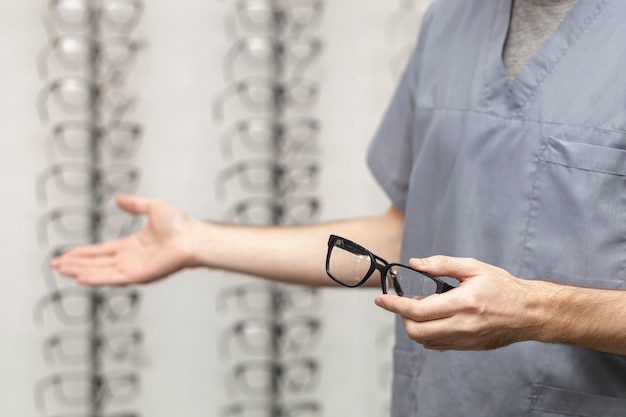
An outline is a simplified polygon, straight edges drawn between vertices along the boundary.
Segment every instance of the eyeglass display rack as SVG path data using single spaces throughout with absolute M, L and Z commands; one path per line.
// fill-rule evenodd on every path
M 46 253 L 42 268 L 47 290 L 34 307 L 34 321 L 48 332 L 42 347 L 44 357 L 52 372 L 35 383 L 34 394 L 36 409 L 44 416 L 76 415 L 94 417 L 118 416 L 131 417 L 140 415 L 127 409 L 139 395 L 139 376 L 137 368 L 141 358 L 143 334 L 136 324 L 141 295 L 136 289 L 127 287 L 87 288 L 61 277 L 47 266 L 51 258 L 74 246 L 99 242 L 123 236 L 135 228 L 135 219 L 116 208 L 112 200 L 116 192 L 133 192 L 139 181 L 139 171 L 131 162 L 142 136 L 142 126 L 126 118 L 136 99 L 127 91 L 126 82 L 139 47 L 131 35 L 141 17 L 144 7 L 142 0 L 45 0 L 44 20 L 48 38 L 36 61 L 44 84 L 36 101 L 40 118 L 49 131 L 45 141 L 49 164 L 39 175 L 36 186 L 37 196 L 44 209 L 37 225 L 38 238 Z
M 230 3 L 226 27 L 231 45 L 224 59 L 224 76 L 227 86 L 214 100 L 214 119 L 226 126 L 220 141 L 226 166 L 218 176 L 216 187 L 230 201 L 225 218 L 232 223 L 279 226 L 308 223 L 314 220 L 321 206 L 315 190 L 320 168 L 314 154 L 320 123 L 312 114 L 320 86 L 310 79 L 310 71 L 321 48 L 321 41 L 314 33 L 322 14 L 323 4 L 320 0 L 238 0 Z M 225 380 L 231 402 L 220 411 L 221 416 L 265 415 L 269 416 L 292 415 L 320 416 L 322 411 L 319 401 L 310 397 L 314 393 L 320 372 L 318 360 L 311 355 L 320 335 L 320 319 L 314 315 L 318 312 L 320 294 L 314 289 L 282 284 L 264 284 L 242 277 L 241 281 L 219 293 L 217 301 L 224 311 L 235 313 L 235 319 L 220 338 L 224 353 L 234 362 Z

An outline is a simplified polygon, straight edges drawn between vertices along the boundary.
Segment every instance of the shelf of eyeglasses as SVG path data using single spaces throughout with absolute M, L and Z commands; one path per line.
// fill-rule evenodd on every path
M 233 398 L 239 398 L 260 399 L 273 397 L 286 398 L 302 397 L 313 393 L 319 384 L 321 370 L 319 361 L 315 358 L 309 357 L 299 357 L 285 360 L 259 359 L 240 361 L 234 364 L 226 376 L 225 385 L 228 395 Z
M 223 407 L 219 413 L 219 417 L 322 417 L 322 406 L 320 402 L 313 400 L 297 400 L 295 401 L 281 401 L 277 402 L 263 401 L 247 401 L 237 402 Z
M 34 391 L 35 403 L 38 410 L 45 412 L 51 412 L 51 410 L 70 409 L 75 411 L 88 409 L 94 405 L 106 412 L 114 407 L 127 406 L 138 398 L 140 391 L 140 379 L 138 373 L 131 371 L 115 371 L 100 373 L 94 373 L 86 371 L 59 371 L 41 379 L 36 383 Z

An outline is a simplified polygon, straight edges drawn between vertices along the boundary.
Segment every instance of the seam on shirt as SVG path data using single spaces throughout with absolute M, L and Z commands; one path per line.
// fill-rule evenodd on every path
M 487 116 L 508 121 L 518 121 L 537 124 L 545 124 L 559 126 L 575 127 L 595 130 L 605 133 L 613 133 L 626 134 L 626 130 L 607 128 L 594 125 L 582 124 L 541 120 L 539 119 L 527 118 L 515 116 L 504 116 L 491 111 L 484 111 L 472 109 L 450 107 L 444 106 L 434 106 L 432 107 L 416 107 L 416 111 L 435 111 L 440 110 L 465 113 L 470 113 Z
M 597 4 L 595 13 L 588 18 L 579 29 L 578 33 L 573 40 L 569 43 L 560 51 L 558 56 L 548 68 L 544 75 L 537 83 L 535 87 L 531 90 L 526 99 L 521 102 L 517 114 L 520 115 L 545 81 L 552 73 L 554 69 L 566 55 L 573 45 L 575 45 L 582 35 L 586 32 L 593 21 L 605 10 L 607 5 L 611 1 L 604 1 Z

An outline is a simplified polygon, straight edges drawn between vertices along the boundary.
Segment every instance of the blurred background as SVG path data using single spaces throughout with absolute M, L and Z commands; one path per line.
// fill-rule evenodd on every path
M 227 0 L 219 1 L 61 0 L 17 2 L 0 0 L 0 157 L 2 290 L 0 294 L 0 416 L 285 416 L 298 417 L 351 415 L 385 417 L 388 407 L 393 317 L 372 304 L 378 290 L 306 289 L 267 286 L 252 278 L 208 270 L 184 271 L 162 281 L 143 287 L 89 291 L 51 273 L 45 266 L 51 255 L 69 244 L 111 239 L 137 227 L 128 219 L 117 219 L 110 197 L 120 191 L 166 200 L 197 218 L 258 224 L 293 224 L 379 214 L 388 208 L 388 200 L 368 172 L 365 154 L 415 40 L 427 0 L 382 1 L 334 0 Z

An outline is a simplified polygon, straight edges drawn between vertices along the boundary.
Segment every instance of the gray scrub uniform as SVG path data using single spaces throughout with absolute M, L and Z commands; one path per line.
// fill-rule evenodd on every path
M 626 0 L 581 0 L 509 85 L 502 63 L 502 49 L 508 29 L 511 0 L 440 0 L 433 5 L 424 19 L 418 44 L 369 151 L 368 160 L 371 170 L 393 202 L 406 215 L 402 259 L 440 254 L 471 257 L 505 268 L 513 274 L 526 279 L 550 279 L 570 284 L 623 289 L 626 275 Z M 564 345 L 526 342 L 487 352 L 427 351 L 407 338 L 403 327 L 398 323 L 391 411 L 394 417 L 466 416 L 471 417 L 538 416 L 626 416 L 626 358 Z

